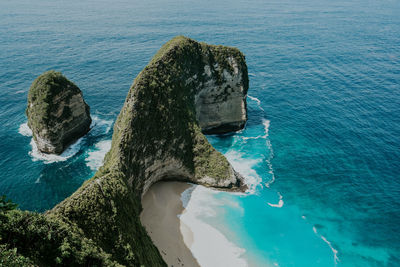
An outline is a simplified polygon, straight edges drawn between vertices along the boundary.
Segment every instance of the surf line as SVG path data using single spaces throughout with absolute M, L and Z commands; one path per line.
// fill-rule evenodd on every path
M 281 192 L 277 192 L 279 196 L 279 200 L 278 204 L 273 204 L 268 202 L 267 204 L 272 207 L 281 208 L 282 208 L 284 204 L 283 197 L 280 193 Z
M 271 177 L 269 181 L 268 181 L 264 184 L 268 189 L 272 183 L 274 183 L 275 179 L 275 175 L 273 169 L 272 163 L 271 163 L 273 156 L 274 158 L 274 153 L 271 142 L 268 137 L 269 137 L 269 134 L 270 120 L 265 119 L 264 118 L 262 123 L 264 126 L 264 135 L 261 135 L 253 137 L 242 137 L 243 140 L 246 141 L 250 139 L 259 139 L 261 138 L 266 140 L 266 145 L 269 149 L 269 153 L 268 157 L 265 161 L 267 164 L 269 170 L 268 173 L 269 173 Z M 255 97 L 248 95 L 246 96 L 251 100 L 256 102 L 259 109 L 265 112 L 265 111 L 261 106 L 261 100 Z
M 269 154 L 267 159 L 266 160 L 267 166 L 268 164 L 269 174 L 271 175 L 271 179 L 267 182 L 266 181 L 265 185 L 268 189 L 273 182 L 274 184 L 275 178 L 275 176 L 272 164 L 272 162 L 271 162 L 274 156 L 274 151 L 271 142 L 268 137 L 269 137 L 269 130 L 270 122 L 269 120 L 265 120 L 264 123 L 266 144 L 269 150 Z
M 261 107 L 261 102 L 258 98 L 248 95 L 246 95 L 250 98 L 249 99 L 256 102 L 259 109 L 263 111 L 265 110 Z
M 313 230 L 315 234 L 319 236 L 329 247 L 330 248 L 334 255 L 334 262 L 336 267 L 337 264 L 340 260 L 337 255 L 338 253 L 338 251 L 334 248 L 333 247 L 330 241 L 327 240 L 324 236 L 319 234 L 315 226 L 313 226 Z
M 264 135 L 261 135 L 253 137 L 242 137 L 243 140 L 246 141 L 250 139 L 259 139 L 261 138 L 266 140 L 266 146 L 267 146 L 269 150 L 269 154 L 267 159 L 266 160 L 267 165 L 269 170 L 269 174 L 271 175 L 271 179 L 267 182 L 265 184 L 266 187 L 269 188 L 271 184 L 275 182 L 275 177 L 271 161 L 274 156 L 274 153 L 271 142 L 268 137 L 269 137 L 269 133 L 270 121 L 271 120 L 263 119 L 264 131 Z M 257 102 L 259 106 L 259 108 L 263 110 L 260 105 L 260 100 L 249 95 L 248 96 L 249 98 Z
M 266 140 L 266 146 L 268 147 L 269 153 L 268 157 L 265 161 L 267 164 L 269 171 L 267 172 L 271 175 L 271 179 L 267 182 L 265 184 L 266 187 L 269 188 L 271 184 L 275 181 L 275 177 L 271 161 L 274 156 L 274 153 L 272 145 L 268 137 L 269 137 L 269 132 L 270 120 L 265 119 L 263 120 L 264 130 L 264 135 L 262 135 L 254 137 L 243 137 L 241 138 L 245 141 L 251 139 L 257 139 L 261 138 Z

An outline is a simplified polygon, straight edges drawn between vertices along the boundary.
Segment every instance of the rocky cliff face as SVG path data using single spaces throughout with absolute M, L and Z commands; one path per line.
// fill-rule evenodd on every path
M 89 107 L 84 101 L 81 90 L 60 73 L 53 71 L 48 71 L 39 76 L 31 85 L 28 96 L 28 105 L 26 111 L 28 119 L 28 126 L 32 129 L 34 139 L 38 148 L 42 152 L 60 154 L 70 144 L 87 133 L 90 129 L 91 121 Z
M 195 97 L 196 117 L 203 132 L 209 134 L 214 134 L 230 132 L 239 130 L 243 128 L 246 122 L 247 118 L 246 99 L 248 87 L 248 77 L 247 68 L 243 56 L 231 52 L 235 51 L 221 46 L 208 46 L 203 56 L 204 70 L 200 75 L 204 76 L 199 81 L 196 92 Z
M 166 43 L 134 81 L 120 115 L 115 123 L 112 149 L 108 156 L 109 161 L 118 160 L 118 169 L 123 169 L 130 185 L 136 188 L 140 196 L 155 182 L 168 179 L 188 181 L 218 188 L 226 188 L 239 190 L 242 185 L 242 177 L 235 172 L 225 157 L 211 146 L 202 132 L 224 132 L 242 127 L 246 120 L 246 97 L 248 86 L 247 68 L 244 56 L 238 49 L 228 47 L 208 45 L 180 36 Z
M 82 233 L 82 242 L 63 241 L 59 251 L 65 256 L 80 255 L 79 263 L 97 259 L 105 266 L 107 261 L 119 266 L 166 266 L 160 254 L 147 234 L 139 219 L 141 208 L 141 197 L 152 184 L 160 180 L 175 180 L 186 181 L 222 189 L 242 191 L 246 188 L 240 175 L 232 167 L 224 156 L 213 148 L 201 131 L 224 132 L 242 127 L 246 119 L 246 108 L 245 97 L 248 85 L 247 70 L 244 56 L 238 49 L 220 46 L 213 46 L 180 36 L 173 39 L 164 45 L 137 77 L 130 89 L 124 105 L 115 123 L 111 149 L 105 157 L 104 164 L 97 173 L 72 195 L 46 214 L 46 220 L 56 221 L 71 228 L 68 232 L 75 233 Z M 64 263 L 63 255 L 56 259 Z M 41 253 L 33 251 L 34 258 Z

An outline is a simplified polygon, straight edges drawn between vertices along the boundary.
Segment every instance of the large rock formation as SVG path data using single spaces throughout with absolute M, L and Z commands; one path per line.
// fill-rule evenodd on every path
M 221 46 L 207 46 L 202 43 L 202 66 L 198 73 L 192 77 L 187 81 L 196 84 L 195 97 L 196 117 L 203 132 L 209 134 L 230 132 L 239 130 L 243 128 L 247 119 L 246 98 L 249 83 L 247 69 L 243 55 L 237 50 Z
M 222 132 L 242 127 L 246 119 L 246 110 L 245 97 L 248 85 L 247 70 L 244 56 L 238 49 L 221 46 L 213 46 L 180 36 L 166 43 L 136 78 L 129 92 L 124 105 L 115 123 L 111 149 L 107 154 L 103 165 L 98 172 L 71 196 L 59 204 L 46 214 L 46 220 L 59 221 L 71 227 L 70 233 L 82 233 L 83 240 L 72 245 L 68 238 L 60 249 L 66 256 L 81 255 L 80 262 L 87 262 L 93 260 L 130 266 L 166 266 L 160 254 L 147 234 L 139 219 L 141 208 L 141 197 L 152 184 L 160 180 L 173 180 L 186 181 L 227 190 L 243 191 L 246 187 L 241 176 L 235 171 L 224 156 L 213 148 L 203 134 L 201 130 Z M 84 253 L 80 253 L 82 244 L 87 244 Z M 65 262 L 63 256 L 58 256 L 57 261 Z
M 50 153 L 61 154 L 66 147 L 87 133 L 90 129 L 91 121 L 89 107 L 84 101 L 81 90 L 60 73 L 53 71 L 49 71 L 40 75 L 31 85 L 28 96 L 28 105 L 26 111 L 28 119 L 28 125 L 32 131 L 34 139 L 39 150 L 45 153 Z

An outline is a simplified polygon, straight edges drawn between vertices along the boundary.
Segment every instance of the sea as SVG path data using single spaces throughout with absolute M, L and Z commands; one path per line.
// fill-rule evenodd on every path
M 146 1 L 124 0 L 35 0 L 2 1 L 0 6 L 0 191 L 19 205 L 19 209 L 42 212 L 49 209 L 70 195 L 101 166 L 104 155 L 110 149 L 113 125 L 134 79 L 161 46 L 176 35 L 184 35 L 200 41 L 237 47 L 245 54 L 249 72 L 250 86 L 247 97 L 248 121 L 244 130 L 224 136 L 211 135 L 206 137 L 245 178 L 250 190 L 244 194 L 220 192 L 195 185 L 181 195 L 188 212 L 180 218 L 220 237 L 218 242 L 211 242 L 194 230 L 193 254 L 203 266 L 400 266 L 400 2 L 396 0 L 201 0 L 150 0 Z M 60 156 L 39 154 L 33 142 L 25 114 L 28 88 L 37 76 L 50 69 L 60 71 L 81 88 L 93 116 L 92 130 Z M 218 265 L 204 251 L 210 243 L 225 260 Z

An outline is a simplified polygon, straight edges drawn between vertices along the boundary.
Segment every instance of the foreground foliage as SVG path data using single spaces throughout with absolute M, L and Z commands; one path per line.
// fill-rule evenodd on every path
M 92 241 L 84 237 L 84 233 L 80 229 L 51 216 L 46 216 L 42 214 L 15 209 L 16 205 L 9 201 L 5 201 L 4 197 L 0 199 L 0 266 L 102 266 L 120 266 L 116 262 L 112 261 L 110 255 L 107 254 Z

